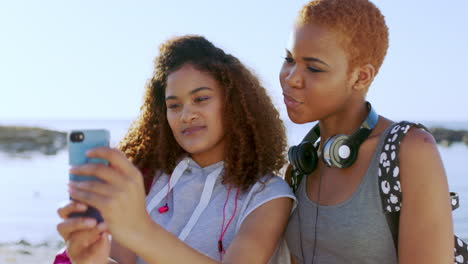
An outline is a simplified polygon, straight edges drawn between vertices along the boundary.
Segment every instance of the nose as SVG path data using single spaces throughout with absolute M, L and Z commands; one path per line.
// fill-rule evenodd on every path
M 290 88 L 302 88 L 303 86 L 303 80 L 300 72 L 297 65 L 298 64 L 291 66 L 286 72 L 285 80 Z
M 181 116 L 181 120 L 186 123 L 190 123 L 197 119 L 199 116 L 197 112 L 194 108 L 193 106 L 188 105 L 183 108 Z

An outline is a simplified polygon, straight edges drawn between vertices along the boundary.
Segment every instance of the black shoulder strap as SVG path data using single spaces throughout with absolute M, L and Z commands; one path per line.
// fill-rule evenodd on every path
M 402 204 L 402 194 L 400 185 L 399 166 L 398 156 L 401 140 L 407 133 L 412 126 L 418 127 L 428 131 L 423 125 L 404 121 L 393 124 L 384 141 L 380 155 L 378 176 L 379 180 L 379 187 L 382 206 L 390 231 L 391 231 L 396 251 L 398 250 L 398 238 L 399 214 Z M 462 240 L 455 236 L 455 263 L 468 264 L 468 245 Z M 459 198 L 457 193 L 450 192 L 452 211 L 459 207 Z
M 398 248 L 398 239 L 399 213 L 401 208 L 402 194 L 400 187 L 399 166 L 398 156 L 400 144 L 400 142 L 403 137 L 409 130 L 412 124 L 404 121 L 403 122 L 397 123 L 392 126 L 384 141 L 381 151 L 379 162 L 378 177 L 379 175 L 379 188 L 382 206 L 387 222 L 389 228 L 391 232 L 396 252 Z

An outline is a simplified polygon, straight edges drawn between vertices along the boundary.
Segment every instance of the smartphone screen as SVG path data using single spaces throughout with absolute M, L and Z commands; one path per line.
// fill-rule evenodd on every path
M 110 137 L 109 131 L 104 129 L 98 129 L 94 130 L 73 130 L 68 133 L 68 139 L 69 165 L 74 166 L 83 165 L 89 163 L 95 163 L 107 165 L 109 163 L 105 160 L 93 158 L 89 158 L 86 156 L 86 152 L 91 149 L 99 147 L 109 147 Z M 97 209 L 89 206 L 87 211 L 83 213 L 73 213 L 68 217 L 90 217 L 95 218 L 98 222 L 102 222 L 103 220 L 101 215 Z M 91 175 L 79 175 L 69 174 L 69 181 L 99 181 L 99 179 Z

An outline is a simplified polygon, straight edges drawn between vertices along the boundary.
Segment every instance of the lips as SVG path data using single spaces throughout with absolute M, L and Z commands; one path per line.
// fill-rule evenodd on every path
M 284 102 L 287 107 L 290 108 L 294 108 L 298 107 L 298 106 L 303 104 L 303 102 L 299 101 L 296 99 L 284 93 L 283 94 L 284 98 Z
M 194 127 L 189 127 L 182 130 L 182 134 L 188 136 L 186 135 L 191 135 L 203 130 L 207 127 L 205 126 L 192 126 Z

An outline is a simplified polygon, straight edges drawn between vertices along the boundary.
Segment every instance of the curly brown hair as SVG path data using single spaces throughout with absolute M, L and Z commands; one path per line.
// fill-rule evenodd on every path
M 266 175 L 277 174 L 285 163 L 285 149 L 286 145 L 285 128 L 265 89 L 260 83 L 257 77 L 250 71 L 235 57 L 216 47 L 202 36 L 189 35 L 171 39 L 161 45 L 159 51 L 159 55 L 155 60 L 155 67 L 153 75 L 147 84 L 144 95 L 144 102 L 141 108 L 140 113 L 119 145 L 119 149 L 139 168 L 144 172 L 146 191 L 154 178 L 158 169 L 170 175 L 176 165 L 177 160 L 186 152 L 177 143 L 169 126 L 166 115 L 165 89 L 168 75 L 187 64 L 191 65 L 198 70 L 209 73 L 220 85 L 224 89 L 223 108 L 223 119 L 225 149 L 223 184 L 230 184 L 245 191 L 256 182 Z
M 350 70 L 355 67 L 367 64 L 372 64 L 375 68 L 377 74 L 379 69 L 383 62 L 389 45 L 388 29 L 385 22 L 385 18 L 374 4 L 367 0 L 316 0 L 310 2 L 303 7 L 299 13 L 297 20 L 297 24 L 315 24 L 326 27 L 339 33 L 341 37 L 341 44 L 349 56 Z

